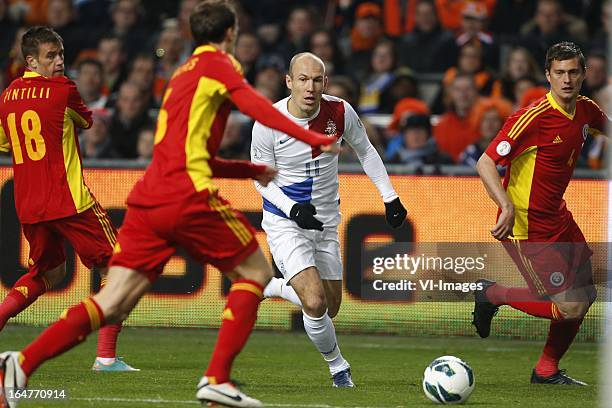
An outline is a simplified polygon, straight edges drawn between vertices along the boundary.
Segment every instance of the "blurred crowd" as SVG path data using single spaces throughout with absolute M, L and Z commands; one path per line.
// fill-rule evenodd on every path
M 329 82 L 327 93 L 344 98 L 361 114 L 371 140 L 386 162 L 413 166 L 455 164 L 473 165 L 509 115 L 546 94 L 547 90 L 543 68 L 546 48 L 560 41 L 578 42 L 586 56 L 588 69 L 582 93 L 594 100 L 610 115 L 607 42 L 612 8 L 600 0 L 243 0 L 235 2 L 240 18 L 235 54 L 249 83 L 274 102 L 286 96 L 285 75 L 290 58 L 297 52 L 311 51 L 325 61 Z M 94 111 L 94 126 L 80 135 L 84 158 L 122 158 L 148 161 L 152 153 L 155 118 L 166 84 L 174 70 L 190 55 L 194 47 L 189 28 L 189 14 L 199 0 L 162 1 L 120 0 L 0 0 L 0 91 L 25 70 L 20 48 L 20 37 L 28 26 L 40 24 L 52 26 L 64 39 L 67 74 L 74 79 L 86 104 Z M 248 158 L 251 126 L 240 114 L 231 114 L 220 153 L 223 157 Z M 586 143 L 578 166 L 600 169 L 605 146 L 597 140 Z M 340 160 L 351 162 L 357 158 L 345 150 Z

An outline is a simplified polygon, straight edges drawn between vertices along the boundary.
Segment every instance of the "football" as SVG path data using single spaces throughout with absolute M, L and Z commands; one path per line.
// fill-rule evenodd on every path
M 475 384 L 473 371 L 467 363 L 457 357 L 451 356 L 444 356 L 436 358 L 425 370 L 423 381 L 423 389 L 425 394 L 431 401 L 441 404 L 459 404 L 464 402 L 468 399 L 474 388 Z

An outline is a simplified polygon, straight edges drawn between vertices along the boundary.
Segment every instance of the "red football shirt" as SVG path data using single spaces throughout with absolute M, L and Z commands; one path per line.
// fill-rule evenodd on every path
M 589 135 L 594 136 L 603 132 L 607 119 L 605 115 L 594 102 L 583 96 L 578 96 L 575 112 L 571 115 L 558 105 L 550 93 L 529 106 L 518 111 L 508 119 L 498 134 L 485 151 L 496 163 L 507 167 L 503 183 L 508 195 L 515 207 L 515 222 L 512 236 L 517 239 L 528 239 L 543 240 L 563 230 L 571 220 L 571 214 L 567 209 L 563 196 L 568 185 L 585 140 Z
M 66 77 L 49 78 L 27 71 L 24 76 L 13 81 L 0 97 L 0 151 L 12 150 L 16 209 L 21 223 L 28 224 L 66 217 L 85 211 L 94 204 L 94 200 L 83 179 L 80 153 L 75 127 L 87 128 L 91 126 L 91 113 L 84 104 L 74 83 Z

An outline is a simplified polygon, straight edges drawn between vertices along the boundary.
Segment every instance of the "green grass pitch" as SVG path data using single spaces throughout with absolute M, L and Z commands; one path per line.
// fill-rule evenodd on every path
M 569 369 L 570 374 L 593 385 L 586 387 L 533 386 L 529 384 L 530 373 L 542 347 L 540 342 L 467 338 L 372 336 L 339 334 L 339 344 L 352 367 L 356 389 L 333 389 L 326 366 L 304 333 L 284 333 L 257 331 L 252 336 L 245 349 L 236 361 L 233 377 L 243 384 L 243 390 L 273 407 L 331 408 L 336 407 L 434 407 L 423 395 L 421 384 L 423 370 L 434 357 L 450 354 L 466 360 L 474 370 L 476 382 L 475 390 L 466 405 L 477 407 L 581 407 L 596 407 L 598 402 L 598 346 L 593 343 L 576 343 L 564 359 L 562 366 Z M 151 329 L 127 328 L 120 335 L 119 351 L 126 361 L 143 370 L 136 373 L 95 373 L 89 370 L 95 354 L 96 336 L 92 336 L 82 345 L 43 366 L 31 380 L 29 386 L 34 389 L 66 389 L 69 395 L 67 403 L 37 401 L 20 404 L 24 407 L 187 407 L 200 405 L 195 399 L 195 386 L 206 365 L 216 337 L 216 331 L 193 329 Z M 0 335 L 1 350 L 20 349 L 43 329 L 9 324 Z

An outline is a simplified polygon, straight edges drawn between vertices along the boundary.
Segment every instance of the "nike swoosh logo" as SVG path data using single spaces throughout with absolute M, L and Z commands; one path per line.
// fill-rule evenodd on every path
M 240 395 L 236 395 L 232 396 L 217 390 L 213 388 L 210 388 L 210 390 L 215 392 L 219 394 L 228 398 L 232 399 L 233 401 L 240 402 L 242 401 L 242 397 L 241 399 Z
M 280 139 L 279 144 L 284 144 L 286 142 L 290 140 L 291 139 L 287 139 L 283 140 L 281 140 Z

